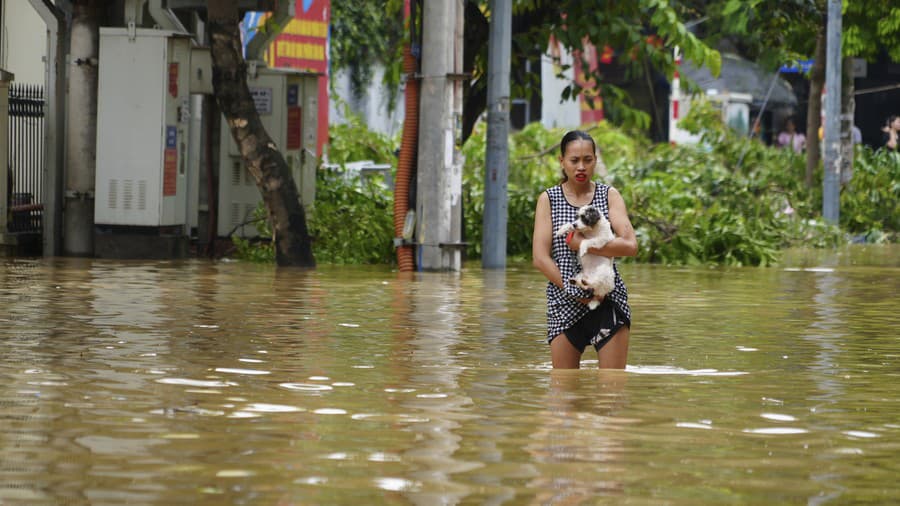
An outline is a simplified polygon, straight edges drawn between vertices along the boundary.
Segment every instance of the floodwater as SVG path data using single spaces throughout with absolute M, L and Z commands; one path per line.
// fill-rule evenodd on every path
M 691 268 L 625 264 L 621 269 L 629 287 L 635 320 L 626 372 L 597 371 L 595 353 L 585 353 L 581 371 L 551 371 L 544 336 L 544 281 L 529 264 L 512 265 L 505 271 L 484 271 L 468 264 L 462 272 L 400 274 L 386 268 L 322 266 L 311 272 L 232 262 L 110 261 L 75 259 L 0 259 L 0 504 L 56 505 L 561 504 L 719 505 L 724 504 L 888 504 L 900 501 L 900 303 L 900 250 L 895 246 L 859 246 L 836 252 L 791 252 L 778 268 Z

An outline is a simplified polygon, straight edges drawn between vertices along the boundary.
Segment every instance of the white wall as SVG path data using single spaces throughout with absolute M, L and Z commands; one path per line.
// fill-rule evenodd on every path
M 392 113 L 388 111 L 389 97 L 389 91 L 383 84 L 383 68 L 379 66 L 373 69 L 373 77 L 360 98 L 354 98 L 351 92 L 350 79 L 346 70 L 338 70 L 331 77 L 333 89 L 329 94 L 329 122 L 333 124 L 341 124 L 346 122 L 346 117 L 343 104 L 347 104 L 352 112 L 361 116 L 371 130 L 391 136 L 401 132 L 404 114 L 404 97 L 402 89 L 397 91 L 396 104 Z
M 45 65 L 44 61 L 47 49 L 47 32 L 46 25 L 27 0 L 13 0 L 2 2 L 2 27 L 0 27 L 0 67 L 15 75 L 14 82 L 21 83 L 45 85 Z
M 541 123 L 546 128 L 576 128 L 580 125 L 581 119 L 580 103 L 576 100 L 569 99 L 561 103 L 561 97 L 563 89 L 574 81 L 573 60 L 572 55 L 561 49 L 560 56 L 560 63 L 571 65 L 568 69 L 563 72 L 565 79 L 557 78 L 557 68 L 549 54 L 542 55 L 541 62 L 542 103 L 541 112 Z

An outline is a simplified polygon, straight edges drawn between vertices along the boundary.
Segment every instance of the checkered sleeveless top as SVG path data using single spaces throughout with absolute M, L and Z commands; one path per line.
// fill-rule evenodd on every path
M 586 305 L 580 303 L 575 299 L 587 297 L 588 292 L 568 284 L 568 280 L 580 271 L 581 267 L 576 253 L 565 244 L 565 237 L 553 235 L 551 255 L 561 271 L 565 289 L 561 289 L 549 282 L 546 290 L 547 298 L 548 341 L 573 325 L 589 311 Z M 552 227 L 554 232 L 564 224 L 573 222 L 577 217 L 578 208 L 569 203 L 565 197 L 561 185 L 557 185 L 546 190 L 550 200 Z M 626 287 L 614 262 L 615 280 L 615 288 L 607 295 L 630 322 L 631 316 Z M 610 186 L 597 182 L 591 205 L 599 208 L 605 217 L 609 220 L 608 194 Z

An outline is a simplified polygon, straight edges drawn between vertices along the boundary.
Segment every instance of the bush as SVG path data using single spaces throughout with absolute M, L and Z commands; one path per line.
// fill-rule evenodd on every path
M 393 192 L 385 187 L 383 179 L 377 176 L 362 178 L 346 172 L 345 163 L 369 159 L 377 164 L 388 164 L 392 166 L 392 177 L 395 177 L 397 161 L 394 152 L 398 142 L 376 132 L 370 131 L 359 115 L 347 115 L 347 123 L 330 126 L 329 162 L 341 166 L 337 168 L 320 167 L 317 172 L 316 191 L 316 200 L 309 218 L 310 233 L 313 238 L 313 253 L 318 262 L 340 264 L 389 264 L 395 261 L 393 242 L 394 233 L 393 216 Z
M 316 262 L 338 264 L 390 264 L 395 262 L 393 243 L 394 232 L 393 217 L 393 193 L 388 190 L 376 179 L 349 179 L 337 171 L 320 170 L 317 175 L 317 192 L 315 206 L 309 217 L 309 227 L 313 240 L 313 252 Z
M 622 130 L 604 122 L 586 127 L 597 142 L 606 166 L 598 167 L 597 179 L 616 187 L 623 195 L 639 241 L 637 261 L 680 264 L 770 265 L 778 260 L 779 250 L 792 246 L 831 247 L 847 241 L 850 233 L 867 242 L 895 240 L 900 224 L 900 154 L 857 148 L 854 177 L 841 194 L 841 229 L 821 219 L 822 185 L 819 179 L 809 189 L 804 184 L 805 158 L 789 150 L 777 149 L 736 134 L 722 124 L 717 112 L 709 104 L 696 103 L 683 124 L 702 136 L 699 145 L 650 145 L 641 134 Z M 377 180 L 348 179 L 338 170 L 318 170 L 316 205 L 309 218 L 315 258 L 322 263 L 394 263 L 393 193 Z M 559 142 L 566 130 L 546 129 L 536 122 L 509 137 L 507 253 L 513 259 L 530 258 L 535 201 L 542 190 L 559 182 Z M 484 207 L 486 126 L 480 122 L 461 150 L 466 160 L 463 170 L 463 223 L 468 259 L 480 258 Z M 331 161 L 339 164 L 364 159 L 396 165 L 394 150 L 399 143 L 369 131 L 358 117 L 344 125 L 331 126 Z M 241 257 L 262 260 L 269 258 L 265 243 L 255 244 L 235 240 Z
M 897 234 L 900 229 L 900 153 L 883 150 L 874 151 L 865 146 L 857 146 L 854 161 L 854 173 L 848 185 L 842 190 L 840 198 L 840 221 L 842 227 L 855 236 L 855 240 L 869 242 L 896 242 Z

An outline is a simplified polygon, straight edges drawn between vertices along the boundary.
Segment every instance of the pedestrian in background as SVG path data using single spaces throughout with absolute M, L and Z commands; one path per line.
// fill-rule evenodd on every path
M 806 145 L 806 138 L 804 134 L 796 131 L 796 126 L 793 118 L 789 117 L 785 120 L 783 130 L 778 134 L 777 141 L 778 146 L 784 148 L 788 147 L 794 150 L 794 152 L 799 153 L 804 152 Z
M 885 125 L 882 129 L 883 135 L 883 147 L 892 151 L 898 151 L 898 144 L 900 144 L 900 116 L 896 115 L 889 116 Z

